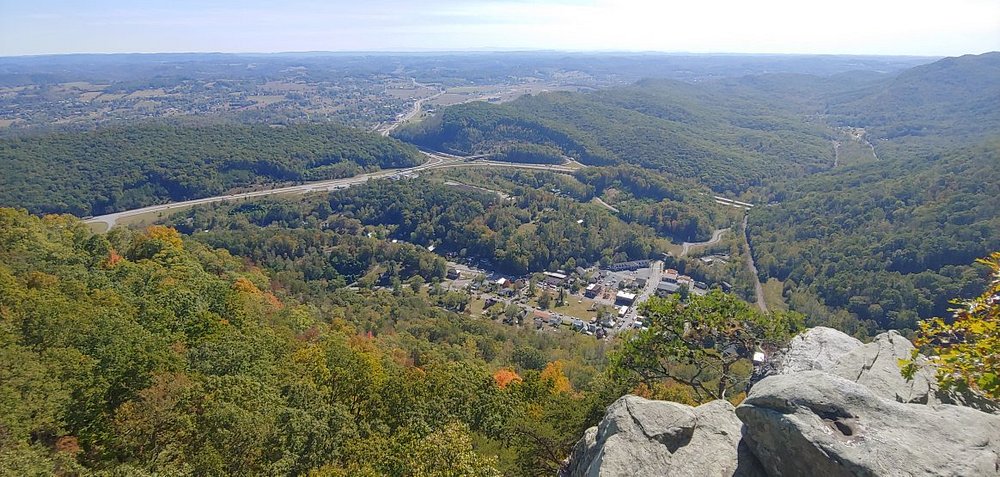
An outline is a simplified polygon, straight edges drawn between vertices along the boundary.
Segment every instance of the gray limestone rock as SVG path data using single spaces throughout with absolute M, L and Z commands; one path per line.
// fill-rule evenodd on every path
M 771 476 L 1000 476 L 1000 417 L 960 406 L 909 404 L 883 397 L 862 384 L 817 370 L 793 374 L 771 376 L 759 382 L 736 412 L 745 425 L 744 440 Z
M 919 367 L 912 380 L 907 381 L 900 372 L 899 359 L 911 359 L 914 347 L 911 342 L 894 330 L 879 335 L 870 343 L 862 345 L 841 356 L 833 366 L 826 371 L 865 386 L 874 393 L 884 398 L 906 403 L 935 404 L 956 404 L 996 414 L 1000 413 L 997 404 L 969 391 L 942 391 L 937 384 L 935 368 L 925 357 L 918 355 L 917 360 Z
M 597 427 L 589 429 L 576 446 L 568 464 L 568 475 L 593 477 L 624 476 L 756 476 L 763 475 L 757 462 L 745 446 L 741 446 L 741 423 L 736 417 L 733 406 L 727 401 L 715 401 L 696 407 L 663 401 L 653 401 L 635 396 L 624 396 L 608 407 L 606 416 Z
M 910 341 L 893 331 L 877 335 L 873 342 L 863 345 L 840 357 L 835 365 L 827 371 L 865 386 L 875 394 L 885 398 L 907 403 L 937 404 L 942 402 L 936 397 L 937 385 L 933 369 L 929 367 L 921 367 L 912 381 L 905 380 L 900 372 L 899 359 L 911 359 L 911 353 L 914 348 Z
M 778 374 L 785 374 L 803 371 L 816 370 L 829 371 L 841 357 L 862 346 L 862 342 L 835 329 L 823 327 L 814 327 L 792 338 L 778 365 Z

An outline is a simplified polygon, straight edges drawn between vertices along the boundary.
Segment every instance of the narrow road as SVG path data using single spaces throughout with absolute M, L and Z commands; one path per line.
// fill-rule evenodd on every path
M 577 171 L 578 169 L 562 165 L 542 164 L 520 163 L 494 161 L 474 160 L 472 161 L 451 162 L 444 164 L 439 164 L 427 168 L 439 169 L 444 168 L 467 167 L 479 167 L 484 166 L 489 167 L 512 168 L 542 170 L 557 172 L 570 173 Z
M 650 264 L 650 273 L 647 279 L 645 287 L 638 295 L 627 313 L 612 331 L 619 332 L 633 328 L 633 324 L 638 316 L 638 310 L 641 304 L 647 300 L 655 293 L 661 279 L 664 265 L 662 261 L 656 260 Z
M 416 100 L 410 112 L 399 118 L 394 122 L 384 127 L 378 128 L 378 132 L 383 136 L 387 136 L 401 125 L 418 115 L 421 112 L 423 104 L 427 101 L 435 99 L 445 93 L 445 89 L 440 89 L 438 92 L 430 96 Z M 431 85 L 426 85 L 419 83 L 417 83 L 415 79 L 412 79 L 414 86 L 421 87 L 428 87 Z
M 415 172 L 434 167 L 455 160 L 424 152 L 429 160 L 422 164 L 414 167 L 402 169 L 389 169 L 347 178 L 327 180 L 265 190 L 223 195 L 157 205 L 97 216 L 84 220 L 85 223 L 104 223 L 109 229 L 115 225 L 118 220 L 138 215 L 165 211 L 230 200 L 236 200 L 282 194 L 330 191 L 365 182 L 370 179 Z
M 472 167 L 514 168 L 569 173 L 573 172 L 577 169 L 561 165 L 514 163 L 491 161 L 459 159 L 455 156 L 426 151 L 420 151 L 429 158 L 427 162 L 414 167 L 398 169 L 389 169 L 347 178 L 327 180 L 265 190 L 231 194 L 156 205 L 87 218 L 84 223 L 104 223 L 108 231 L 120 220 L 144 214 L 176 211 L 194 206 L 232 200 L 238 200 L 294 193 L 303 194 L 315 192 L 327 192 L 367 182 L 368 180 L 419 172 L 425 170 L 434 170 L 447 168 Z
M 618 213 L 620 213 L 618 209 L 608 204 L 599 197 L 594 197 L 594 202 L 595 202 L 599 205 L 600 205 L 613 212 Z
M 483 192 L 494 194 L 501 198 L 505 200 L 510 198 L 510 195 L 502 191 L 487 188 L 474 185 L 451 180 L 448 180 L 444 182 L 445 185 L 476 190 Z
M 866 138 L 864 138 L 864 142 L 868 145 L 871 150 L 873 157 L 875 161 L 879 161 L 879 157 L 877 154 L 874 144 L 871 142 Z
M 758 271 L 755 265 L 750 247 L 747 228 L 748 218 L 748 214 L 745 214 L 742 224 L 742 233 L 747 251 L 747 266 L 753 278 L 757 305 L 762 312 L 767 313 L 768 309 L 765 300 L 763 288 L 758 276 Z
M 701 242 L 684 242 L 682 245 L 682 251 L 679 257 L 685 257 L 688 253 L 690 248 L 693 247 L 709 246 L 719 242 L 724 234 L 728 229 L 718 229 L 714 231 L 711 239 L 707 241 Z
M 479 155 L 464 157 L 435 151 L 421 150 L 421 153 L 428 157 L 428 161 L 420 165 L 408 168 L 388 169 L 347 178 L 327 180 L 265 190 L 224 195 L 151 206 L 88 218 L 84 222 L 89 224 L 102 223 L 110 230 L 119 220 L 144 214 L 174 211 L 194 206 L 232 200 L 237 200 L 275 195 L 297 193 L 326 192 L 366 182 L 371 179 L 414 173 L 425 170 L 453 167 L 474 167 L 479 166 L 529 169 L 571 173 L 578 169 L 565 165 L 511 163 L 483 160 L 489 155 Z M 446 91 L 442 89 L 435 94 L 415 101 L 411 111 L 390 125 L 376 129 L 383 136 L 387 136 L 400 125 L 420 113 L 423 103 L 442 95 Z M 416 87 L 431 87 L 415 81 L 411 79 Z

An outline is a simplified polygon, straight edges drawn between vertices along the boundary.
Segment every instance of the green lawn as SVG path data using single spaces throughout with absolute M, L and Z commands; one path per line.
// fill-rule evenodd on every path
M 767 282 L 763 283 L 763 287 L 765 300 L 769 309 L 775 311 L 787 311 L 788 307 L 784 300 L 782 292 L 784 283 L 774 278 L 769 278 Z
M 578 302 L 581 299 L 567 294 L 567 302 L 565 306 L 558 307 L 554 306 L 545 311 L 556 312 L 564 315 L 576 317 L 588 321 L 597 317 L 596 311 L 589 310 L 594 303 L 592 299 L 583 298 L 582 303 Z M 537 296 L 529 301 L 529 304 L 537 307 Z M 557 292 L 552 292 L 553 299 L 551 303 L 554 305 L 557 296 Z

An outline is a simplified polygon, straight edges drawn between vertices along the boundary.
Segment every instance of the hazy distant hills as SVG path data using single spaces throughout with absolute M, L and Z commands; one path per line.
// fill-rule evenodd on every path
M 71 81 L 143 81 L 158 77 L 195 78 L 205 77 L 235 79 L 274 76 L 289 68 L 301 69 L 303 74 L 319 77 L 370 74 L 396 74 L 414 77 L 425 83 L 472 84 L 515 78 L 542 77 L 561 72 L 576 72 L 604 81 L 630 82 L 649 77 L 670 78 L 688 81 L 773 73 L 791 73 L 830 75 L 852 71 L 868 71 L 889 74 L 936 60 L 932 57 L 825 55 L 754 55 L 582 52 L 538 51 L 531 52 L 497 51 L 493 52 L 433 52 L 411 53 L 361 52 L 316 52 L 269 54 L 179 53 L 144 54 L 91 54 L 0 57 L 0 85 L 19 85 Z
M 838 121 L 846 125 L 866 127 L 877 137 L 894 139 L 910 136 L 946 135 L 952 137 L 967 137 L 1000 132 L 1000 51 L 981 55 L 970 55 L 954 58 L 946 58 L 936 62 L 907 70 L 894 77 L 876 83 L 859 91 L 835 96 L 830 100 L 829 113 Z

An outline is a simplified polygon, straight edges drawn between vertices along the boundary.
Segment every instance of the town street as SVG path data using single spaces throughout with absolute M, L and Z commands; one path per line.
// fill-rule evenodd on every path
M 634 323 L 638 314 L 638 309 L 642 303 L 646 301 L 650 296 L 654 295 L 661 280 L 664 265 L 662 261 L 656 260 L 650 264 L 650 271 L 645 286 L 637 296 L 629 311 L 616 327 L 616 331 L 623 331 L 634 327 Z

